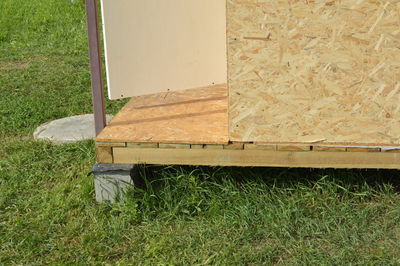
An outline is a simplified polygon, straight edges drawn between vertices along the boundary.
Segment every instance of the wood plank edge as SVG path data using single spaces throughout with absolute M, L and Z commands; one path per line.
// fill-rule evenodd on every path
M 97 146 L 96 149 L 96 162 L 99 163 L 106 163 L 104 164 L 114 163 L 114 155 L 113 150 L 114 152 L 114 147 L 108 146 Z M 118 148 L 126 149 L 127 148 L 121 147 Z
M 148 164 L 198 165 L 219 166 L 257 166 L 280 167 L 296 167 L 319 168 L 360 168 L 383 169 L 400 169 L 400 157 L 397 153 L 369 152 L 336 152 L 328 151 L 322 152 L 284 151 L 252 150 L 200 149 L 139 149 L 115 147 L 113 153 L 113 157 L 114 163 L 133 164 L 143 163 Z
M 127 143 L 125 142 L 97 142 L 96 140 L 95 144 L 96 146 L 113 147 L 126 147 L 127 145 Z

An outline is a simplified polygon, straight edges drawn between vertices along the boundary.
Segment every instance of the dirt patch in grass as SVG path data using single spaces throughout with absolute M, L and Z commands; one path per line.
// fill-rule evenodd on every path
M 0 70 L 16 70 L 25 69 L 30 63 L 30 61 L 15 61 L 11 62 L 1 62 L 0 65 Z

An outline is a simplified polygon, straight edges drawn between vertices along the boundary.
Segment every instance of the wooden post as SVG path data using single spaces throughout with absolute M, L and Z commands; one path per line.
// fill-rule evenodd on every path
M 97 0 L 86 0 L 86 6 L 87 22 L 89 42 L 89 50 L 90 58 L 91 76 L 92 86 L 93 100 L 93 104 L 95 124 L 95 128 L 96 136 L 103 130 L 106 125 L 105 103 L 103 86 L 102 75 L 102 68 L 101 53 L 99 36 L 98 23 L 98 17 Z

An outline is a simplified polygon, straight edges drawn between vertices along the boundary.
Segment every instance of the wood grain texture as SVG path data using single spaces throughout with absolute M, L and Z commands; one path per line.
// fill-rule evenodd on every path
M 400 169 L 400 153 L 376 152 L 325 152 L 279 151 L 257 150 L 197 149 L 177 149 L 173 150 L 167 149 L 141 149 L 113 147 L 114 163 L 125 164 L 157 164 L 170 165 L 174 164 L 181 165 L 198 165 L 221 166 L 259 166 L 282 167 L 301 167 L 324 168 L 371 168 Z
M 266 0 L 228 0 L 227 10 L 229 92 L 230 98 L 229 114 L 230 140 L 250 142 L 292 142 L 330 144 L 341 143 L 350 144 L 354 143 L 386 145 L 391 144 L 400 144 L 400 10 L 400 1 L 391 0 L 385 1 L 348 0 L 334 1 L 330 0 L 308 1 Z
M 192 149 L 203 149 L 204 147 L 204 145 L 202 144 L 191 144 L 190 147 Z
M 191 145 L 189 144 L 174 144 L 164 143 L 160 143 L 159 146 L 160 149 L 190 149 L 191 147 Z
M 101 147 L 99 146 L 115 147 L 126 147 L 127 145 L 127 143 L 123 142 L 96 142 L 96 146 Z
M 208 145 L 204 145 L 204 149 L 217 150 L 224 149 L 224 145 L 212 144 L 206 144 Z
M 96 149 L 96 159 L 97 163 L 113 163 L 113 147 L 109 146 L 97 146 Z
M 332 146 L 313 146 L 313 151 L 331 151 L 342 152 L 346 152 L 346 147 Z
M 226 145 L 223 145 L 224 150 L 225 149 L 238 150 L 243 150 L 244 148 L 244 143 L 230 143 Z
M 311 150 L 311 146 L 307 145 L 294 145 L 278 144 L 277 146 L 277 150 L 280 151 L 309 151 Z
M 399 153 L 400 153 L 400 149 L 383 149 L 382 152 Z
M 244 147 L 245 149 L 254 150 L 265 150 L 276 151 L 277 149 L 277 145 L 275 144 L 259 144 L 251 143 L 249 144 L 245 144 Z
M 227 89 L 226 85 L 215 85 L 208 87 L 175 92 L 155 94 L 147 96 L 134 97 L 122 109 L 96 139 L 99 142 L 164 143 L 205 144 L 228 144 L 228 112 Z
M 138 148 L 158 148 L 159 144 L 157 143 L 127 143 L 127 147 Z
M 349 152 L 380 152 L 381 150 L 381 148 L 377 147 L 346 147 L 346 151 Z

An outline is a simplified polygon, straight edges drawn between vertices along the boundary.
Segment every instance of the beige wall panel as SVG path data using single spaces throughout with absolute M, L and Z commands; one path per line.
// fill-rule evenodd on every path
M 361 143 L 400 144 L 400 0 L 369 1 L 365 0 L 343 0 L 339 1 L 325 0 L 298 1 L 292 0 L 228 0 L 228 61 L 230 93 L 230 141 L 284 142 Z
M 226 49 L 226 0 L 102 0 L 102 5 L 105 39 L 109 97 L 115 99 L 168 91 L 202 87 L 214 84 L 222 84 L 227 82 Z

